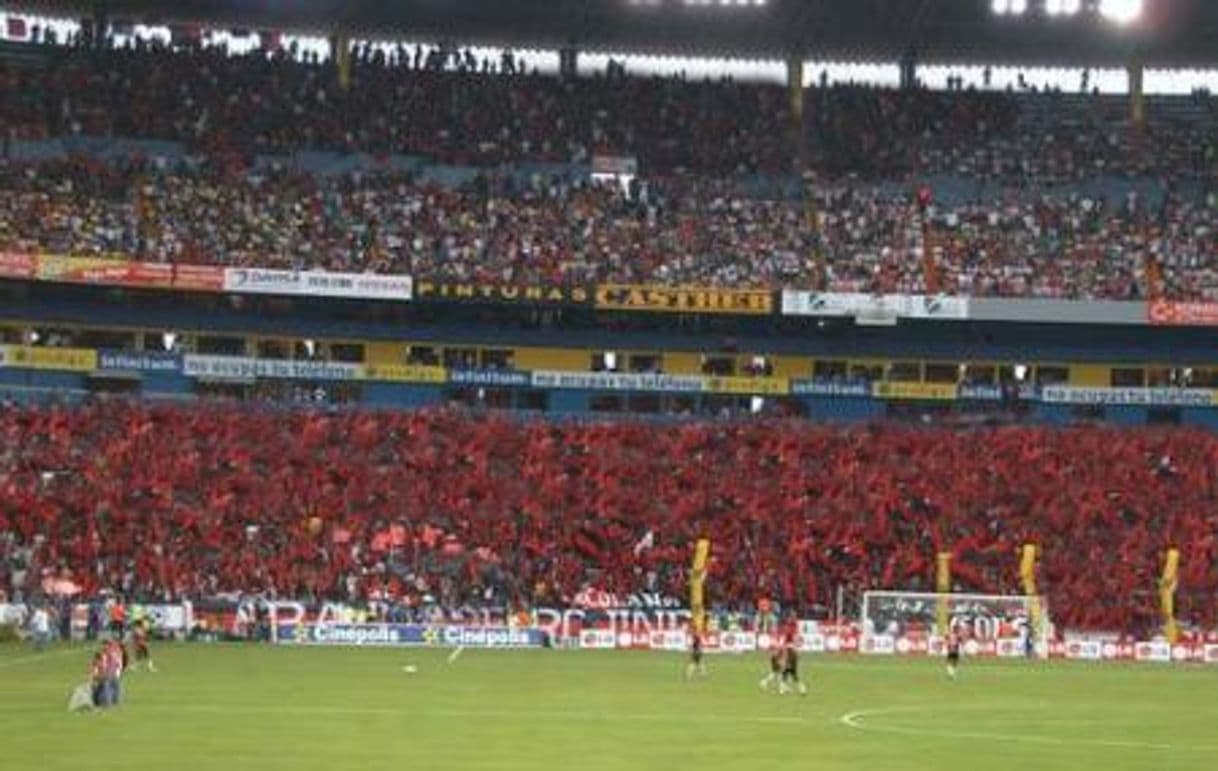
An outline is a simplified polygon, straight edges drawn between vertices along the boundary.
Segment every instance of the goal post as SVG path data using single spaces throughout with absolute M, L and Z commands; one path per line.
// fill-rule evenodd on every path
M 864 638 L 907 639 L 940 637 L 938 629 L 941 618 L 945 615 L 947 628 L 962 633 L 967 639 L 983 642 L 1017 641 L 1022 652 L 1027 635 L 1031 634 L 1037 656 L 1047 656 L 1051 625 L 1045 600 L 1041 595 L 1008 595 L 891 591 L 869 591 L 864 593 L 861 606 L 860 630 Z

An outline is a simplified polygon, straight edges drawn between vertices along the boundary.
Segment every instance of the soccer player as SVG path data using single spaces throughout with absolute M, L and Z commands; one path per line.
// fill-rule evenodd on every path
M 121 692 L 120 681 L 127 664 L 127 653 L 122 643 L 116 640 L 111 640 L 105 644 L 102 656 L 103 682 L 102 690 L 105 695 L 103 706 L 117 706 L 121 699 Z
M 686 669 L 686 679 L 690 679 L 696 674 L 701 677 L 705 677 L 707 673 L 703 659 L 703 642 L 701 632 L 690 629 L 691 638 L 690 659 Z
M 960 658 L 961 639 L 958 633 L 953 629 L 947 637 L 946 646 L 946 669 L 949 679 L 956 680 Z
M 136 665 L 143 663 L 147 672 L 157 672 L 156 668 L 151 657 L 149 645 L 149 623 L 147 617 L 142 617 L 133 625 L 132 632 Z
M 31 637 L 35 650 L 40 652 L 45 649 L 51 638 L 51 627 L 49 614 L 45 606 L 40 605 L 34 610 L 29 624 Z
M 802 697 L 807 695 L 806 685 L 799 679 L 798 670 L 798 622 L 793 614 L 783 626 L 781 634 L 781 647 L 782 669 L 779 690 L 780 695 L 790 692 L 793 686 Z
M 770 670 L 762 679 L 759 684 L 762 690 L 768 691 L 771 685 L 779 683 L 783 667 L 783 652 L 780 647 L 771 651 L 769 658 Z
M 90 681 L 92 689 L 92 706 L 99 708 L 107 707 L 108 694 L 106 690 L 106 648 L 104 646 L 95 652 L 92 658 L 89 671 Z

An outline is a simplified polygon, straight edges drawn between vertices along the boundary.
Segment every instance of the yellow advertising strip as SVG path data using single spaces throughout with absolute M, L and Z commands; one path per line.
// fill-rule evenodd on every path
M 365 379 L 381 381 L 402 382 L 431 383 L 441 384 L 447 382 L 447 372 L 445 368 L 441 367 L 414 365 L 380 364 L 371 364 L 366 366 Z
M 785 395 L 790 393 L 790 384 L 788 378 L 768 377 L 710 377 L 706 379 L 709 392 L 718 393 L 753 395 Z
M 958 386 L 951 384 L 888 382 L 880 382 L 873 385 L 873 394 L 876 398 L 900 400 L 918 400 L 951 401 L 956 399 L 958 394 Z
M 770 315 L 774 310 L 773 294 L 766 290 L 739 290 L 687 287 L 671 287 L 640 285 L 598 285 L 595 291 L 595 308 L 609 310 L 629 310 L 659 312 L 753 315 Z
M 0 367 L 81 372 L 91 372 L 97 369 L 98 360 L 97 351 L 86 349 L 5 345 L 0 347 Z

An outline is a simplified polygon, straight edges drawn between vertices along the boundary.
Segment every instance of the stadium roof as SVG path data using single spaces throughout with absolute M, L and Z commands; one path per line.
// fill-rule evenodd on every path
M 1089 11 L 1101 0 L 1078 0 L 1084 11 L 1069 17 L 1047 15 L 1045 5 L 1054 0 L 1026 0 L 1028 11 L 1019 16 L 994 14 L 994 0 L 172 0 L 100 0 L 110 6 L 113 18 L 148 23 L 193 22 L 306 31 L 342 29 L 359 34 L 433 40 L 543 46 L 574 44 L 582 49 L 773 58 L 795 51 L 817 60 L 892 61 L 914 48 L 922 61 L 1038 65 L 1122 66 L 1134 52 L 1152 66 L 1218 66 L 1218 3 L 1214 0 L 1147 0 L 1140 20 L 1123 26 Z M 23 5 L 85 13 L 97 0 L 31 0 Z

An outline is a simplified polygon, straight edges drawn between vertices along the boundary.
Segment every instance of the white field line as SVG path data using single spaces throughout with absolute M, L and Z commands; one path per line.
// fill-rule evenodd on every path
M 926 706 L 855 710 L 843 715 L 838 719 L 842 725 L 861 732 L 894 734 L 905 736 L 1034 744 L 1067 747 L 1096 747 L 1139 750 L 1204 752 L 1218 752 L 1218 745 L 1194 745 L 1136 741 L 1057 737 L 1023 733 L 1011 734 L 977 731 L 957 731 L 878 724 L 864 720 L 873 717 L 926 710 Z

